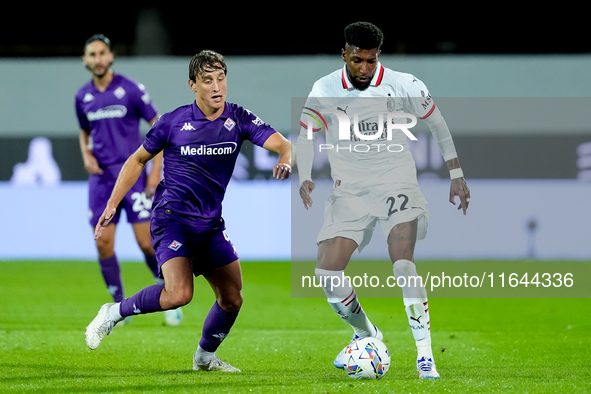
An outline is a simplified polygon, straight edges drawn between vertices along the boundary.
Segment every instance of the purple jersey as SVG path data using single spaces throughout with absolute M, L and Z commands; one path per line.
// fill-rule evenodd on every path
M 242 142 L 248 140 L 261 147 L 269 137 L 276 132 L 272 127 L 264 123 L 255 115 L 241 106 L 226 102 L 223 114 L 214 121 L 208 120 L 194 102 L 161 116 L 148 133 L 143 145 L 148 152 L 155 154 L 164 149 L 164 179 L 159 185 L 154 198 L 154 215 L 159 216 L 165 211 L 170 211 L 184 223 L 198 229 L 219 229 L 224 227 L 222 216 L 222 201 L 228 184 L 232 175 Z
M 157 115 L 157 111 L 143 85 L 129 78 L 115 73 L 112 81 L 105 92 L 98 91 L 91 80 L 78 90 L 75 97 L 75 106 L 80 128 L 90 132 L 93 153 L 104 172 L 104 176 L 116 178 L 123 163 L 142 144 L 142 137 L 140 131 L 140 119 L 150 121 Z

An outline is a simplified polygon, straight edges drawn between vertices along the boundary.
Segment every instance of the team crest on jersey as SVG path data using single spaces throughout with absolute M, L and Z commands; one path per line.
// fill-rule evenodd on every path
M 224 125 L 225 128 L 229 130 L 232 130 L 234 128 L 235 124 L 235 123 L 232 119 L 228 118 L 225 122 Z
M 178 250 L 182 245 L 183 244 L 175 240 L 174 239 L 168 247 L 169 248 L 175 251 L 179 251 Z
M 396 106 L 394 98 L 389 94 L 388 95 L 387 104 L 387 108 L 389 112 L 393 112 L 396 108 Z
M 122 87 L 118 87 L 114 92 L 114 95 L 119 99 L 120 99 L 125 96 L 126 92 Z

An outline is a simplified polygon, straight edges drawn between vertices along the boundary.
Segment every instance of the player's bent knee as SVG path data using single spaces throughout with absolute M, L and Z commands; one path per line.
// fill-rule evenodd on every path
M 187 292 L 182 293 L 175 294 L 175 296 L 170 300 L 174 308 L 175 307 L 181 307 L 186 305 L 190 303 L 192 299 L 193 295 L 194 294 Z
M 189 287 L 183 286 L 177 286 L 172 289 L 167 289 L 163 293 L 161 303 L 164 309 L 168 309 L 181 307 L 188 304 L 192 301 L 193 295 L 193 289 Z
M 114 253 L 114 242 L 97 242 L 97 244 L 96 245 L 99 259 L 105 259 L 113 255 Z
M 243 299 L 241 295 L 236 295 L 238 296 L 220 298 L 217 301 L 221 308 L 227 311 L 233 311 L 238 312 L 241 308 L 243 303 Z

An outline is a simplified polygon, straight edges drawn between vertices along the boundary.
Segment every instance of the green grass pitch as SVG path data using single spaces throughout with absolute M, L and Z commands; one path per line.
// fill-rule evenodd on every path
M 84 343 L 84 330 L 103 303 L 109 301 L 96 263 L 76 262 L 24 262 L 0 262 L 0 392 L 99 393 L 149 392 L 196 393 L 419 393 L 579 393 L 591 392 L 591 321 L 587 299 L 430 299 L 430 308 L 433 347 L 441 380 L 418 381 L 414 363 L 415 347 L 400 299 L 364 298 L 362 305 L 372 320 L 383 332 L 392 356 L 392 365 L 387 375 L 380 381 L 354 381 L 332 366 L 333 358 L 350 339 L 352 332 L 334 313 L 323 298 L 290 298 L 290 263 L 244 262 L 243 266 L 245 303 L 233 330 L 218 351 L 219 356 L 242 370 L 239 374 L 193 372 L 191 358 L 199 340 L 203 319 L 215 299 L 203 278 L 197 278 L 194 300 L 184 310 L 184 321 L 180 327 L 166 327 L 162 314 L 136 316 L 130 324 L 118 328 L 93 352 Z M 127 296 L 152 283 L 144 264 L 128 262 L 121 265 Z

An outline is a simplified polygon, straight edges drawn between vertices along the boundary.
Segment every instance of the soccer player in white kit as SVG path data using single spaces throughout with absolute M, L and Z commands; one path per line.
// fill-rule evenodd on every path
M 413 75 L 394 71 L 385 67 L 378 61 L 384 34 L 374 25 L 366 22 L 357 22 L 345 27 L 345 47 L 342 51 L 344 67 L 321 78 L 314 84 L 302 113 L 300 123 L 302 127 L 296 146 L 298 168 L 300 180 L 300 195 L 307 210 L 312 204 L 311 194 L 315 186 L 311 176 L 314 153 L 314 137 L 319 130 L 325 130 L 326 143 L 320 145 L 318 149 L 327 151 L 335 186 L 326 202 L 323 225 L 318 235 L 318 258 L 315 272 L 323 286 L 328 302 L 338 315 L 354 329 L 354 339 L 367 336 L 383 339 L 383 334 L 369 319 L 360 304 L 354 289 L 348 281 L 330 280 L 334 277 L 344 278 L 344 271 L 353 253 L 362 250 L 369 242 L 378 221 L 387 239 L 388 252 L 393 265 L 393 273 L 402 290 L 403 302 L 417 349 L 417 371 L 421 379 L 439 378 L 431 347 L 429 310 L 426 291 L 422 283 L 410 279 L 418 276 L 414 262 L 415 241 L 425 238 L 429 213 L 417 180 L 415 163 L 408 148 L 408 139 L 415 139 L 411 129 L 419 118 L 426 123 L 439 147 L 450 173 L 451 183 L 449 201 L 455 205 L 455 197 L 461 201 L 458 207 L 466 214 L 470 199 L 470 192 L 465 181 L 452 138 L 446 123 L 425 85 Z M 344 368 L 346 347 L 335 358 L 334 363 L 337 368 Z M 331 287 L 340 282 L 341 286 Z

